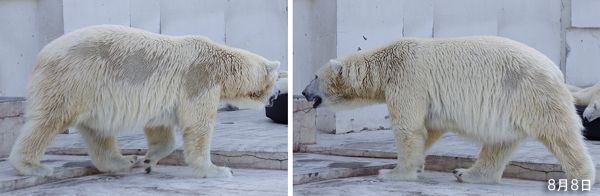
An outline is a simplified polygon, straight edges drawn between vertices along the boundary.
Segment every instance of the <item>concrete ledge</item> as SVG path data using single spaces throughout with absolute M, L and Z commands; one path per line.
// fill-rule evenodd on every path
M 293 184 L 295 185 L 326 180 L 333 179 L 351 177 L 372 175 L 376 175 L 380 169 L 393 169 L 397 164 L 396 160 L 384 159 L 361 158 L 349 157 L 332 156 L 313 154 L 295 153 L 294 157 Z
M 57 181 L 65 179 L 91 175 L 100 173 L 92 164 L 88 157 L 74 156 L 61 156 L 45 155 L 42 159 L 42 163 L 54 168 L 54 175 L 50 177 L 24 176 L 19 175 L 16 170 L 13 169 L 6 158 L 0 160 L 0 193 L 6 192 L 38 185 L 45 183 Z
M 25 118 L 24 116 L 26 105 L 25 98 L 21 97 L 0 97 L 0 158 L 4 157 L 8 157 L 13 146 L 16 140 L 19 135 L 21 128 L 25 122 Z
M 31 195 L 35 196 L 58 195 L 98 195 L 102 196 L 107 195 L 149 196 L 160 195 L 164 196 L 187 195 L 233 195 L 256 196 L 286 195 L 288 191 L 287 182 L 287 171 L 277 170 L 262 170 L 240 169 L 234 170 L 233 178 L 194 178 L 191 167 L 157 165 L 150 174 L 147 174 L 140 168 L 121 173 L 104 173 L 88 176 L 68 179 L 4 193 L 7 195 Z
M 309 102 L 302 96 L 295 95 L 293 101 L 293 117 L 294 121 L 293 134 L 293 150 L 294 152 L 298 151 L 301 144 L 315 144 L 316 142 L 317 129 L 316 126 L 316 109 L 312 109 L 312 103 Z
M 267 152 L 241 152 L 219 151 L 211 151 L 211 161 L 218 166 L 224 166 L 233 168 L 264 169 L 287 170 L 287 153 Z M 52 155 L 83 156 L 84 156 L 90 159 L 86 148 L 48 148 L 45 154 Z M 172 153 L 159 161 L 157 164 L 166 165 L 178 165 L 187 166 L 182 149 L 177 149 Z M 133 155 L 144 156 L 147 150 L 148 149 L 120 149 L 121 154 L 126 155 Z

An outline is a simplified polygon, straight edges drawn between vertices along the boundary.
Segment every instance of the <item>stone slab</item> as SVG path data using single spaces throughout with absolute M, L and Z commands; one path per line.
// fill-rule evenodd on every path
M 19 134 L 21 128 L 25 122 L 25 116 L 24 116 L 26 105 L 25 98 L 21 97 L 0 97 L 0 158 L 9 156 L 11 149 Z
M 380 130 L 376 131 L 365 131 L 357 133 L 338 135 L 318 133 L 318 143 L 314 145 L 301 146 L 300 151 L 304 152 L 343 156 L 396 159 L 396 147 L 392 132 L 391 130 Z M 564 178 L 566 177 L 555 157 L 540 143 L 532 139 L 530 139 L 521 144 L 516 154 L 512 157 L 511 161 L 504 171 L 503 177 L 508 177 L 532 180 L 546 180 L 550 178 Z M 450 172 L 457 168 L 467 168 L 471 166 L 477 158 L 480 151 L 481 147 L 458 136 L 452 133 L 446 133 L 427 153 L 425 169 L 432 170 Z M 596 181 L 600 180 L 600 141 L 586 141 L 586 145 L 594 163 L 596 163 Z
M 264 110 L 251 110 L 229 111 L 218 112 L 214 128 L 213 136 L 211 144 L 211 160 L 217 165 L 238 168 L 271 169 L 287 170 L 287 125 L 276 123 L 266 117 Z M 67 155 L 87 155 L 87 150 L 79 134 L 75 130 L 74 134 L 59 134 L 47 150 L 46 154 Z M 147 148 L 147 142 L 142 130 L 140 129 L 127 133 L 121 134 L 116 137 L 119 148 L 124 155 L 145 155 Z M 159 162 L 159 164 L 181 165 L 185 165 L 183 154 L 183 142 L 178 129 L 176 136 L 177 144 L 177 149 L 170 155 Z
M 303 96 L 294 96 L 293 103 L 293 117 L 294 121 L 293 136 L 293 151 L 298 151 L 300 144 L 315 144 L 317 139 L 316 116 L 317 114 L 316 109 L 312 109 L 312 102 L 308 102 Z
M 561 189 L 560 192 L 548 190 L 548 182 L 532 181 L 506 178 L 502 180 L 499 184 L 490 185 L 482 184 L 459 183 L 451 173 L 442 172 L 426 171 L 420 174 L 418 180 L 413 182 L 385 182 L 380 180 L 375 176 L 367 176 L 328 180 L 317 182 L 298 185 L 293 185 L 293 194 L 296 196 L 311 195 L 309 196 L 332 195 L 358 195 L 365 196 L 400 195 L 434 195 L 438 196 L 453 195 L 461 196 L 464 195 L 484 195 L 488 196 L 505 195 L 522 195 L 526 196 L 539 195 L 597 195 L 600 191 L 600 186 L 596 185 L 591 187 L 590 191 L 582 191 L 578 188 L 579 191 L 567 190 Z
M 159 165 L 150 174 L 146 174 L 141 168 L 124 173 L 114 174 L 107 173 L 63 180 L 23 189 L 7 192 L 6 195 L 130 195 L 134 196 L 163 195 L 167 196 L 180 195 L 242 195 L 255 196 L 278 195 L 287 195 L 287 171 L 275 170 L 263 170 L 235 169 L 233 178 L 202 178 L 200 179 L 191 177 L 192 169 L 188 167 L 174 166 L 165 166 Z
M 301 153 L 294 153 L 293 183 L 294 185 L 320 181 L 333 179 L 377 174 L 379 169 L 393 169 L 397 163 L 395 160 L 387 159 L 361 158 L 324 155 Z

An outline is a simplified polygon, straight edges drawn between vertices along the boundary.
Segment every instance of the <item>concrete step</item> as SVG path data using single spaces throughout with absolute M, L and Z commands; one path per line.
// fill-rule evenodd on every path
M 232 178 L 196 178 L 191 177 L 192 171 L 190 167 L 158 165 L 150 174 L 146 174 L 142 168 L 134 169 L 127 172 L 112 174 L 106 173 L 60 180 L 31 187 L 3 193 L 7 195 L 87 195 L 130 195 L 134 196 L 163 195 L 167 196 L 178 195 L 241 195 L 256 196 L 279 195 L 287 195 L 288 191 L 287 186 L 287 171 L 275 170 L 233 169 L 234 173 Z
M 503 178 L 499 184 L 488 185 L 484 184 L 471 184 L 458 182 L 452 173 L 429 171 L 427 170 L 423 173 L 419 173 L 419 180 L 412 182 L 403 182 L 381 181 L 374 175 L 346 178 L 332 179 L 293 186 L 293 192 L 294 196 L 305 196 L 353 195 L 370 196 L 405 195 L 409 196 L 420 195 L 434 195 L 439 196 L 454 195 L 458 196 L 467 195 L 484 195 L 488 196 L 505 195 L 521 195 L 525 196 L 542 195 L 598 195 L 600 188 L 597 186 L 590 188 L 590 191 L 582 191 L 581 187 L 578 187 L 577 191 L 572 190 L 569 183 L 568 192 L 561 188 L 561 192 L 548 190 L 548 182 Z
M 91 175 L 100 173 L 92 164 L 89 157 L 79 156 L 68 156 L 44 155 L 41 161 L 44 164 L 54 168 L 54 175 L 50 177 L 24 176 L 19 175 L 10 165 L 7 158 L 0 159 L 0 193 L 26 188 L 46 183 L 78 177 Z M 140 159 L 138 159 L 138 163 L 135 165 L 141 166 Z
M 372 175 L 377 174 L 379 169 L 392 169 L 396 166 L 397 162 L 391 159 L 384 159 L 366 158 L 348 157 L 325 155 L 302 153 L 294 153 L 293 182 L 294 185 L 333 179 L 359 176 Z
M 25 97 L 0 97 L 0 158 L 7 157 L 9 156 L 11 148 L 16 140 L 25 121 L 25 117 L 24 115 L 26 106 Z
M 330 134 L 318 133 L 317 138 L 317 144 L 300 146 L 300 152 L 353 157 L 361 157 L 391 159 L 396 160 L 396 146 L 393 135 L 391 130 L 379 130 L 377 131 L 365 131 L 357 133 L 341 134 L 336 135 Z M 545 181 L 549 179 L 560 179 L 567 178 L 560 165 L 552 154 L 539 142 L 532 140 L 528 140 L 521 144 L 516 154 L 512 157 L 511 161 L 504 171 L 503 177 Z M 465 140 L 455 134 L 447 133 L 427 152 L 425 169 L 437 171 L 450 172 L 457 168 L 468 168 L 474 163 L 479 153 L 481 148 L 473 143 Z M 596 182 L 600 182 L 600 141 L 585 141 L 589 152 L 596 166 Z

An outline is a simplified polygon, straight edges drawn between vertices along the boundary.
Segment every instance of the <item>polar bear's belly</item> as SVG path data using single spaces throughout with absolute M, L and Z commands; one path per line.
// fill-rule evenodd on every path
M 458 118 L 455 116 L 447 116 L 430 113 L 425 121 L 425 127 L 429 130 L 447 131 L 452 132 L 473 142 L 490 144 L 508 142 L 517 141 L 521 141 L 527 138 L 528 136 L 520 127 L 511 124 L 505 121 L 501 118 L 495 119 L 476 119 L 463 116 L 463 118 Z
M 89 112 L 81 114 L 76 117 L 76 124 L 86 126 L 96 131 L 98 135 L 111 136 L 127 131 L 138 128 L 162 126 L 173 126 L 177 125 L 178 119 L 176 108 L 174 104 L 155 103 L 142 100 L 134 100 L 136 101 L 118 103 L 113 101 L 102 104 L 98 104 Z

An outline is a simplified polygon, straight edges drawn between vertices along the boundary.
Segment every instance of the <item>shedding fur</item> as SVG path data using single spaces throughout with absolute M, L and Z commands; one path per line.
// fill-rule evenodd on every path
M 52 169 L 43 165 L 39 161 L 46 148 L 60 131 L 73 126 L 79 129 L 95 166 L 104 172 L 119 172 L 127 170 L 133 166 L 136 157 L 120 155 L 113 136 L 124 131 L 143 127 L 149 146 L 145 162 L 146 171 L 150 171 L 157 162 L 175 149 L 175 125 L 182 130 L 186 161 L 194 170 L 196 177 L 231 177 L 229 168 L 214 166 L 210 159 L 210 141 L 219 101 L 224 101 L 250 108 L 260 108 L 269 104 L 279 91 L 276 82 L 278 75 L 279 61 L 269 61 L 262 57 L 244 50 L 229 47 L 213 42 L 204 36 L 169 36 L 156 34 L 128 27 L 111 25 L 90 26 L 67 34 L 53 41 L 41 50 L 27 86 L 28 120 L 10 155 L 10 163 L 21 175 L 52 176 Z
M 489 36 L 476 36 L 457 38 L 403 38 L 378 48 L 358 51 L 332 60 L 319 70 L 315 79 L 306 88 L 303 93 L 309 101 L 316 100 L 315 107 L 323 106 L 336 110 L 354 108 L 377 103 L 387 103 L 398 151 L 398 166 L 392 170 L 381 170 L 378 177 L 384 180 L 397 180 L 408 181 L 417 179 L 416 172 L 424 163 L 425 153 L 445 132 L 452 132 L 484 146 L 476 162 L 470 169 L 457 169 L 454 173 L 459 181 L 473 183 L 498 183 L 505 167 L 521 142 L 528 137 L 536 138 L 548 148 L 565 170 L 569 179 L 583 179 L 595 181 L 595 168 L 584 144 L 581 133 L 582 125 L 577 115 L 568 88 L 564 83 L 562 73 L 554 63 L 538 51 L 523 44 L 504 38 Z

